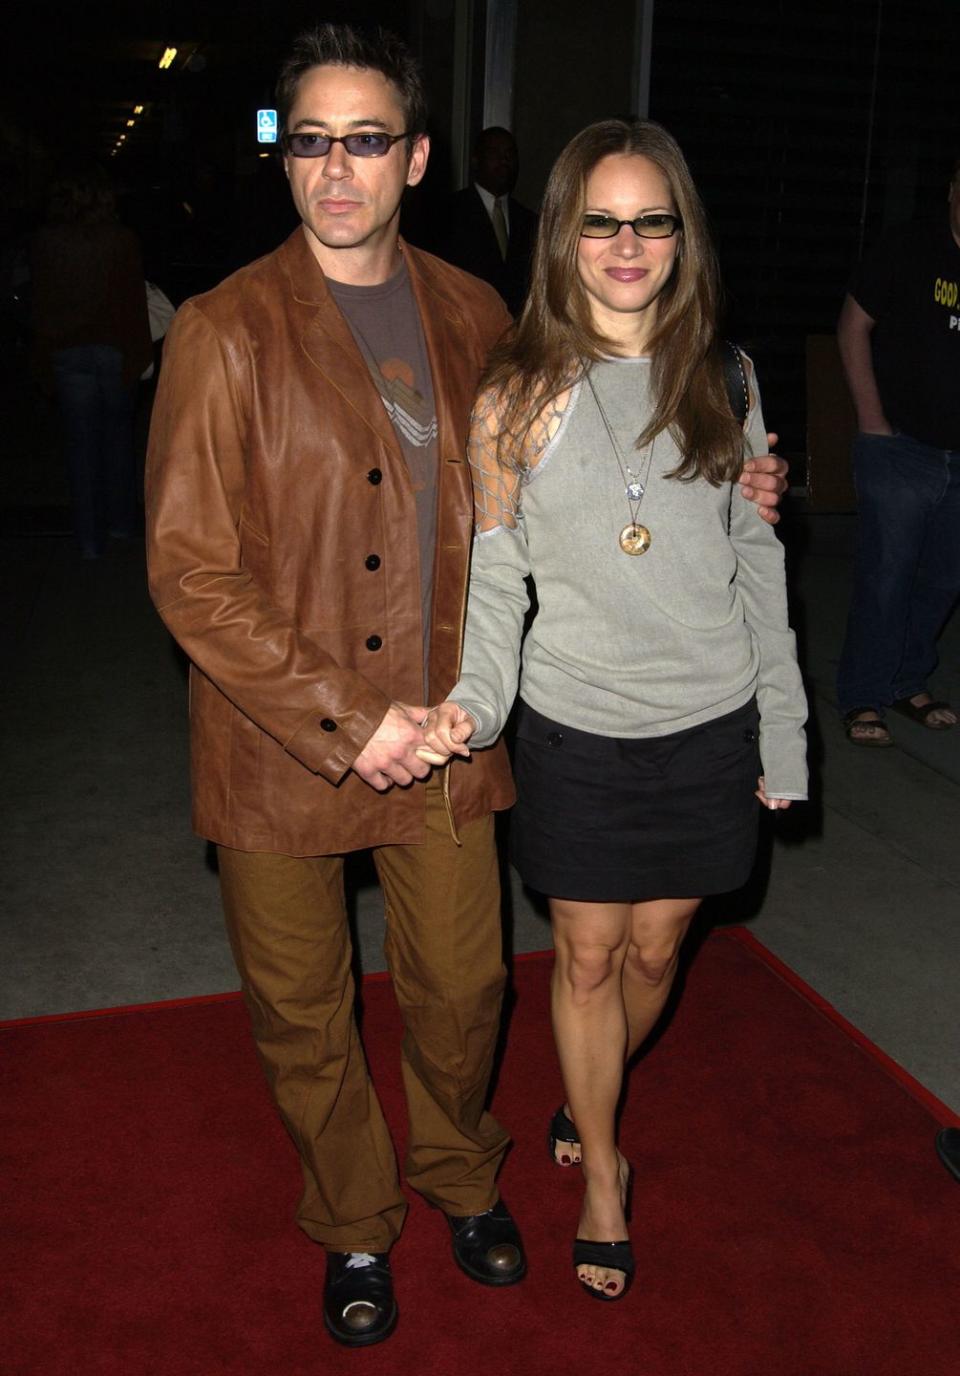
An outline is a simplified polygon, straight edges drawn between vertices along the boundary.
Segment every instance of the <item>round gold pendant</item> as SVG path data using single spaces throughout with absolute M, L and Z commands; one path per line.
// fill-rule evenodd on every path
M 644 554 L 651 545 L 651 534 L 646 527 L 632 521 L 621 530 L 619 537 L 619 544 L 624 553 L 633 556 Z

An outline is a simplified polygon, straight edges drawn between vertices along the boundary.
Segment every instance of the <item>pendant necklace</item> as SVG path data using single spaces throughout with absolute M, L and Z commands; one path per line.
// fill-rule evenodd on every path
M 626 555 L 637 556 L 643 554 L 650 546 L 652 538 L 649 529 L 637 520 L 640 505 L 644 496 L 651 466 L 654 442 L 648 444 L 643 479 L 632 470 L 622 455 L 611 426 L 596 390 L 589 370 L 586 378 L 615 456 L 620 470 L 631 518 L 629 523 L 623 527 L 619 535 L 619 546 Z

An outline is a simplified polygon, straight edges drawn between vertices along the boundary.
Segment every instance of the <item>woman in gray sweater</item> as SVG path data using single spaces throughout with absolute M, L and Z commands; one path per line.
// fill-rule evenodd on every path
M 578 1279 L 590 1295 L 609 1300 L 624 1295 L 634 1270 L 624 1211 L 630 1170 L 614 1139 L 624 1063 L 643 1043 L 664 1007 L 686 931 L 703 896 L 741 886 L 753 866 L 759 804 L 777 810 L 806 797 L 805 701 L 788 621 L 781 545 L 735 484 L 745 455 L 765 453 L 765 430 L 751 364 L 742 358 L 749 408 L 743 427 L 732 413 L 716 338 L 717 277 L 702 208 L 682 153 L 668 132 L 649 122 L 604 121 L 579 133 L 559 157 L 547 185 L 528 303 L 515 330 L 494 356 L 474 416 L 471 445 L 476 521 L 461 678 L 449 698 L 427 717 L 426 741 L 439 758 L 491 745 L 502 730 L 520 686 L 512 855 L 523 880 L 548 895 L 554 936 L 553 1024 L 568 1101 L 550 1124 L 553 1153 L 560 1164 L 582 1163 L 585 1189 L 573 1256 Z M 536 585 L 537 613 L 524 640 L 529 575 Z

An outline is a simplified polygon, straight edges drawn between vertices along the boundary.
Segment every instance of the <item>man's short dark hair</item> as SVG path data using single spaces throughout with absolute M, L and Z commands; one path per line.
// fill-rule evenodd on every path
M 285 129 L 291 108 L 295 102 L 302 77 L 314 67 L 330 65 L 377 71 L 396 87 L 404 110 L 405 130 L 414 137 L 426 132 L 427 106 L 419 64 L 405 43 L 394 34 L 381 28 L 368 33 L 346 24 L 336 24 L 327 22 L 305 31 L 298 36 L 289 55 L 281 67 L 276 90 L 276 99 L 281 130 Z

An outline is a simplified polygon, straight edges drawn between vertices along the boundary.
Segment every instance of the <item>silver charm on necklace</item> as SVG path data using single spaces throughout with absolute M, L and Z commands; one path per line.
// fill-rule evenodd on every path
M 638 479 L 634 478 L 626 487 L 625 492 L 626 496 L 629 501 L 639 501 L 644 494 L 644 486 Z

